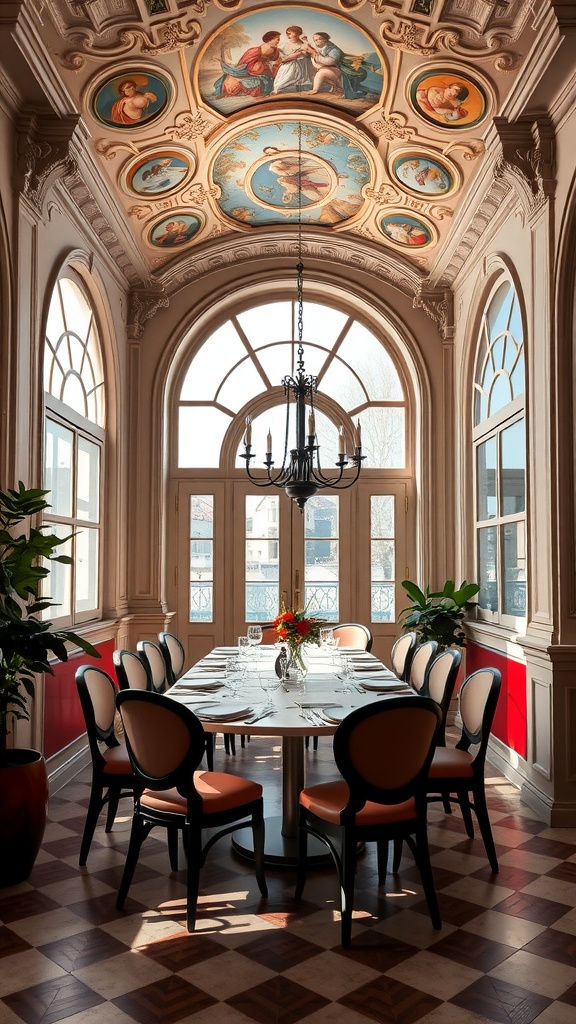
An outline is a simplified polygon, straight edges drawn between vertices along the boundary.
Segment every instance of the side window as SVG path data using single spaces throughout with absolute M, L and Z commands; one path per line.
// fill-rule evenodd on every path
M 51 507 L 44 520 L 56 534 L 71 539 L 60 551 L 73 557 L 73 565 L 53 563 L 50 578 L 50 598 L 59 606 L 48 610 L 46 614 L 59 623 L 74 624 L 100 617 L 101 611 L 100 567 L 102 494 L 101 487 L 104 438 L 104 406 L 102 357 L 97 325 L 90 299 L 79 277 L 68 267 L 57 281 L 50 301 L 44 345 L 44 487 L 50 491 L 48 497 Z
M 478 606 L 480 616 L 514 628 L 517 619 L 526 617 L 526 455 L 524 399 L 525 387 L 524 340 L 518 297 L 512 283 L 506 280 L 498 285 L 489 300 L 483 316 L 476 361 L 473 434 L 475 453 L 476 535 L 477 570 L 480 587 Z

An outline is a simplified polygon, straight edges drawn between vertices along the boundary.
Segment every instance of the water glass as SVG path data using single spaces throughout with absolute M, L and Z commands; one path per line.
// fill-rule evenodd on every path
M 272 695 L 281 686 L 282 680 L 272 671 L 264 671 L 259 674 L 260 678 L 260 685 L 266 694 L 268 699 L 267 703 L 272 704 Z
M 262 632 L 262 627 L 259 625 L 249 625 L 247 631 L 248 641 L 251 646 L 255 649 L 257 645 L 261 643 L 263 635 Z M 256 653 L 254 649 L 254 654 Z
M 226 688 L 230 696 L 234 699 L 238 698 L 237 690 L 242 677 L 241 669 L 238 662 L 238 658 L 235 657 L 226 659 L 225 668 L 225 672 Z
M 353 667 L 349 659 L 343 656 L 339 656 L 336 668 L 336 676 L 342 684 L 342 688 L 336 692 L 353 693 L 353 688 L 352 684 L 353 678 Z
M 250 644 L 248 636 L 238 636 L 238 653 L 241 658 L 247 659 L 249 654 L 250 648 Z
M 320 645 L 325 651 L 329 651 L 329 646 L 333 644 L 334 639 L 333 628 L 329 627 L 322 627 L 319 633 Z

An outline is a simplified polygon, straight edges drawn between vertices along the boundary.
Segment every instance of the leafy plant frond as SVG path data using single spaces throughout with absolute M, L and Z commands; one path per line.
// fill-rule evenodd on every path
M 474 605 L 472 599 L 479 591 L 480 587 L 475 583 L 469 583 L 465 579 L 457 589 L 453 580 L 446 580 L 442 591 L 432 591 L 428 585 L 424 590 L 410 580 L 403 580 L 402 586 L 413 603 L 401 611 L 404 631 L 415 631 L 418 635 L 420 643 L 435 639 L 441 647 L 459 646 L 464 647 L 466 643 L 466 634 L 464 628 L 464 622 L 470 610 Z

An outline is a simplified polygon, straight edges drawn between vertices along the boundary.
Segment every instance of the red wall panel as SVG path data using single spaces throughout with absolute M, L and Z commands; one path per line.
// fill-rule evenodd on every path
M 466 670 L 468 674 L 480 668 L 493 667 L 499 669 L 502 675 L 502 687 L 497 707 L 492 731 L 494 735 L 523 758 L 527 757 L 527 713 L 526 690 L 526 669 L 523 663 L 507 658 L 500 653 L 475 643 L 469 643 L 466 648 Z
M 102 656 L 98 658 L 90 657 L 81 652 L 71 657 L 67 663 L 58 662 L 53 665 L 54 676 L 45 675 L 44 706 L 44 756 L 48 758 L 64 748 L 86 731 L 75 680 L 75 673 L 80 664 L 93 664 L 107 672 L 115 681 L 116 675 L 112 660 L 112 653 L 115 648 L 115 642 L 111 639 L 95 646 Z

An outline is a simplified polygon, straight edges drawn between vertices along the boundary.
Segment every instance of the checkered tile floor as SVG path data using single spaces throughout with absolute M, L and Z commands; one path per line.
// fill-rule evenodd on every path
M 50 819 L 41 853 L 29 882 L 0 891 L 0 1024 L 211 1024 L 368 1024 L 478 1024 L 485 1021 L 506 1024 L 573 1024 L 576 1020 L 576 830 L 549 829 L 520 803 L 518 792 L 506 780 L 491 774 L 487 786 L 500 867 L 499 876 L 491 876 L 481 842 L 467 840 L 458 811 L 447 817 L 438 807 L 429 812 L 432 860 L 443 921 L 442 932 L 432 930 L 416 872 L 407 853 L 399 873 L 378 890 L 372 850 L 361 858 L 358 872 L 352 950 L 339 948 L 338 889 L 332 869 L 311 871 L 301 905 L 293 903 L 293 872 L 268 870 L 269 900 L 261 901 L 249 864 L 235 857 L 226 838 L 211 853 L 202 874 L 198 929 L 193 935 L 184 930 L 184 873 L 170 874 L 162 830 L 148 837 L 124 913 L 115 910 L 115 897 L 126 851 L 129 828 L 128 802 L 108 837 L 99 825 L 86 868 L 78 869 L 78 854 L 89 790 L 87 771 L 51 800 Z M 267 811 L 278 813 L 281 752 L 276 740 L 254 739 L 233 758 L 217 749 L 216 765 L 265 781 Z M 306 752 L 308 782 L 331 778 L 334 771 L 329 740 Z

